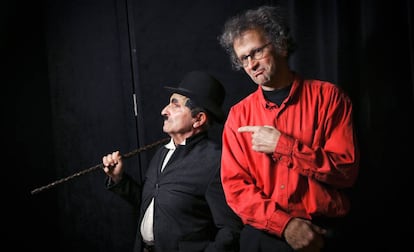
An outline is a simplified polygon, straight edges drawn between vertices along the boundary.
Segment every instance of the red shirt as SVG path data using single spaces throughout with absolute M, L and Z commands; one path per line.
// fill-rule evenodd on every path
M 221 175 L 226 198 L 231 208 L 240 216 L 244 223 L 280 236 L 291 217 L 299 217 L 310 219 L 314 216 L 337 217 L 346 215 L 350 208 L 350 201 L 342 189 L 353 187 L 357 177 L 359 166 L 359 155 L 352 118 L 352 105 L 348 96 L 332 83 L 316 80 L 304 80 L 296 75 L 289 94 L 280 106 L 265 100 L 261 87 L 232 107 L 224 126 Z M 252 150 L 251 133 L 241 133 L 237 131 L 240 126 L 274 126 L 282 133 L 273 154 L 269 155 Z

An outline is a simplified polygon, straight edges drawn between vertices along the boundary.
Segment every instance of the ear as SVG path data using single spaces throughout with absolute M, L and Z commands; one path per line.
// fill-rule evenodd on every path
M 206 123 L 207 119 L 207 116 L 205 112 L 199 112 L 194 118 L 195 120 L 193 124 L 193 128 L 197 128 L 202 126 Z

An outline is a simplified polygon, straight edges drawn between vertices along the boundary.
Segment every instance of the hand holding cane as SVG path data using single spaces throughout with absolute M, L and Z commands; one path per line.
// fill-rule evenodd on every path
M 48 184 L 44 186 L 39 187 L 31 191 L 31 195 L 38 193 L 56 186 L 62 183 L 66 182 L 75 178 L 86 174 L 99 169 L 103 169 L 105 166 L 101 163 L 73 174 L 64 178 L 57 180 Z M 124 159 L 129 158 L 141 152 L 167 142 L 170 138 L 165 138 L 145 146 L 132 151 L 122 155 L 123 160 Z

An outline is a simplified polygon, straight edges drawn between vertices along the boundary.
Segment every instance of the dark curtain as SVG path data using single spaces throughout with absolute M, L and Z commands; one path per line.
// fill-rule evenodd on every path
M 11 217 L 7 225 L 5 240 L 15 250 L 112 252 L 131 250 L 136 228 L 136 214 L 128 204 L 106 190 L 104 186 L 105 175 L 100 169 L 31 195 L 32 190 L 99 164 L 104 154 L 117 150 L 124 153 L 166 137 L 162 130 L 160 112 L 169 99 L 163 87 L 177 84 L 185 72 L 195 69 L 205 69 L 218 77 L 226 87 L 227 95 L 224 105 L 225 110 L 256 88 L 244 73 L 231 70 L 229 58 L 218 45 L 217 38 L 226 19 L 244 9 L 261 5 L 280 3 L 287 7 L 293 34 L 299 46 L 290 62 L 292 69 L 306 77 L 331 81 L 342 87 L 352 98 L 362 158 L 360 177 L 353 191 L 353 204 L 348 240 L 355 248 L 376 251 L 397 251 L 410 245 L 409 223 L 413 223 L 411 200 L 412 163 L 410 158 L 413 140 L 414 80 L 413 3 L 408 0 L 388 2 L 370 0 L 354 1 L 257 1 L 239 0 L 169 1 L 97 0 L 23 1 L 17 2 L 8 0 L 2 9 L 2 48 L 5 53 L 2 108 L 3 122 L 4 155 L 3 175 L 6 212 L 5 218 Z M 141 176 L 152 153 L 149 149 L 127 160 L 127 171 L 137 177 Z M 221 128 L 217 126 L 211 134 L 219 142 Z

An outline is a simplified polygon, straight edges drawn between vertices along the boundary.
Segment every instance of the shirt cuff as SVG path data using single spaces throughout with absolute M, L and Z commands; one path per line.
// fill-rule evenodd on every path
M 283 232 L 286 227 L 287 224 L 293 217 L 286 213 L 280 210 L 276 210 L 269 220 L 268 219 L 267 228 L 269 233 L 272 233 L 280 237 L 282 237 Z

